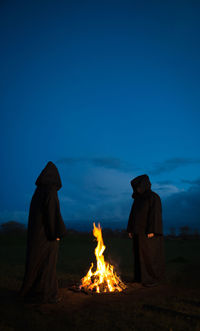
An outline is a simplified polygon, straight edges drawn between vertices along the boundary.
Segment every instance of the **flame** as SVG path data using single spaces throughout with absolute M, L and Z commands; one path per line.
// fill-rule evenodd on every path
M 97 263 L 97 267 L 95 271 L 92 271 L 93 267 L 93 262 L 86 276 L 81 279 L 80 289 L 84 288 L 85 290 L 89 290 L 94 291 L 98 293 L 103 292 L 111 292 L 118 291 L 120 292 L 127 287 L 116 274 L 114 271 L 114 267 L 105 261 L 103 253 L 106 247 L 104 244 L 100 225 L 99 223 L 97 228 L 95 225 L 93 222 L 93 234 L 97 241 L 97 246 L 95 249 L 95 254 Z

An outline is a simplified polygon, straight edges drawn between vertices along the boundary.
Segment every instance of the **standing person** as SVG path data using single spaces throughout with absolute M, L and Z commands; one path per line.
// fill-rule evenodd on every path
M 58 285 L 56 273 L 56 266 L 59 240 L 66 234 L 66 228 L 61 215 L 57 192 L 62 186 L 59 173 L 56 167 L 52 162 L 48 162 L 48 163 L 35 182 L 37 187 L 31 201 L 29 213 L 27 246 L 26 266 L 23 284 L 20 293 L 23 296 L 28 299 L 38 300 L 41 302 L 48 302 L 55 303 L 59 301 L 58 292 Z
M 141 283 L 145 286 L 157 286 L 164 276 L 164 254 L 163 241 L 162 218 L 162 209 L 160 197 L 156 193 L 151 190 L 151 184 L 148 175 L 142 175 L 135 178 L 130 182 L 133 189 L 133 194 L 132 196 L 134 200 L 131 210 L 128 223 L 127 229 L 129 237 L 133 239 L 134 270 L 134 282 Z

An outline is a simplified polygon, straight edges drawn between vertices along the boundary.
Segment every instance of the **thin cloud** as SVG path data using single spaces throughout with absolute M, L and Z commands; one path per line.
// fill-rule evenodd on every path
M 112 216 L 117 219 L 122 217 L 123 214 L 126 220 L 127 216 L 128 218 L 129 208 L 124 212 L 121 208 L 121 204 L 125 201 L 130 202 L 132 191 L 130 184 L 131 175 L 125 172 L 122 172 L 117 169 L 108 168 L 96 166 L 85 167 L 84 171 L 74 171 L 74 169 L 68 169 L 64 168 L 62 169 L 65 182 L 69 184 L 62 187 L 62 192 L 60 192 L 61 212 L 62 210 L 64 219 L 90 219 L 94 218 L 99 219 L 104 219 Z M 76 177 L 76 182 L 69 182 L 68 178 L 74 177 Z M 79 165 L 78 169 L 82 167 Z M 123 194 L 127 193 L 126 196 Z
M 71 204 L 75 202 L 75 200 L 68 196 L 62 195 L 60 197 L 60 201 L 62 201 L 62 202 Z
M 159 175 L 163 173 L 170 172 L 178 168 L 185 166 L 197 164 L 200 164 L 200 159 L 186 158 L 172 158 L 160 163 L 156 163 L 154 167 L 154 169 L 150 170 L 149 174 L 150 173 L 152 175 Z
M 200 186 L 200 178 L 199 178 L 195 180 L 184 180 L 184 179 L 180 182 L 193 185 L 197 185 Z
M 79 157 L 75 158 L 65 157 L 67 158 L 62 158 L 56 161 L 58 162 L 55 163 L 69 166 L 73 165 L 86 162 L 89 160 L 86 158 Z
M 163 180 L 159 181 L 156 181 L 156 183 L 162 186 L 163 185 L 172 185 L 175 183 L 171 180 Z
M 94 166 L 107 168 L 112 169 L 120 169 L 122 166 L 121 160 L 118 158 L 95 158 L 91 159 L 91 161 Z
M 152 186 L 152 190 L 155 190 L 156 194 L 157 192 L 161 197 L 162 198 L 166 198 L 173 195 L 174 194 L 184 191 L 183 189 L 180 189 L 176 186 L 172 184 L 166 184 L 154 183 Z
M 200 190 L 199 186 L 194 185 L 186 191 L 179 192 L 170 196 L 163 201 L 163 211 L 165 223 L 165 227 L 174 226 L 180 226 L 187 225 L 192 228 L 199 228 L 200 224 L 199 222 L 200 212 Z
M 121 158 L 107 157 L 97 157 L 93 158 L 81 157 L 72 158 L 68 157 L 67 158 L 63 158 L 59 159 L 56 163 L 68 166 L 81 165 L 89 165 L 94 167 L 98 167 L 102 168 L 119 170 L 124 172 L 131 171 L 135 170 L 135 167 L 120 159 Z

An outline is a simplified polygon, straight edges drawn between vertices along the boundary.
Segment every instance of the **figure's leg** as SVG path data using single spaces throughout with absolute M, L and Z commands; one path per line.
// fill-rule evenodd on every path
M 163 273 L 164 269 L 163 270 L 164 261 L 162 245 L 162 238 L 158 236 L 159 237 L 156 236 L 152 238 L 148 238 L 145 236 L 141 236 L 139 245 L 140 249 L 139 255 L 140 255 L 141 276 L 141 280 L 144 286 L 155 286 L 159 284 L 163 277 Z
M 133 238 L 133 248 L 134 264 L 134 282 L 141 282 L 141 272 L 140 267 L 139 250 L 139 240 L 138 235 L 134 235 Z
M 49 246 L 47 251 L 46 254 L 46 258 L 43 263 L 40 276 L 38 280 L 38 291 L 40 294 L 41 299 L 43 302 L 51 300 L 55 300 L 58 296 L 58 284 L 56 272 L 56 268 L 58 251 L 58 243 L 55 241 L 51 241 L 53 242 L 49 242 Z

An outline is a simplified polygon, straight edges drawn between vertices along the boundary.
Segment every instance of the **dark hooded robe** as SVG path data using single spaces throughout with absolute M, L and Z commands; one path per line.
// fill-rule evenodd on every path
M 59 202 L 57 192 L 62 186 L 58 170 L 52 162 L 48 162 L 48 163 L 35 182 L 37 187 L 31 201 L 29 213 L 28 228 L 27 249 L 25 275 L 21 291 L 21 295 L 30 298 L 37 298 L 40 300 L 45 302 L 57 300 L 58 294 L 58 285 L 56 273 L 56 267 L 58 248 L 58 242 L 57 238 L 62 238 L 67 231 L 60 212 Z
M 130 182 L 134 192 L 132 196 L 134 200 L 130 214 L 127 229 L 128 233 L 131 233 L 133 238 L 134 271 L 134 281 L 139 282 L 147 286 L 153 286 L 158 284 L 164 277 L 164 254 L 163 241 L 162 218 L 162 209 L 160 196 L 151 190 L 151 184 L 148 175 L 143 175 L 137 177 Z M 154 233 L 153 238 L 148 238 L 147 234 Z

